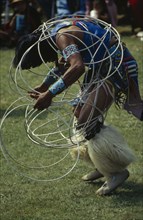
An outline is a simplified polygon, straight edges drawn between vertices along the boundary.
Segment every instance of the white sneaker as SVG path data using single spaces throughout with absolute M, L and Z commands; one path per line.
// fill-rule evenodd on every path
M 141 32 L 138 32 L 136 36 L 142 38 L 143 36 L 143 31 L 139 31 Z

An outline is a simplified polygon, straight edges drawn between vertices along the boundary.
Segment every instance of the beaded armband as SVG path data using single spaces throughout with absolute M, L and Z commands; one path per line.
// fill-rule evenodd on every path
M 62 53 L 65 60 L 66 62 L 67 60 L 70 56 L 74 54 L 79 53 L 79 50 L 77 46 L 78 45 L 72 44 L 68 46 L 64 49 L 63 49 Z
M 66 87 L 64 82 L 62 78 L 60 78 L 57 82 L 52 85 L 49 90 L 53 95 L 55 95 L 63 91 Z

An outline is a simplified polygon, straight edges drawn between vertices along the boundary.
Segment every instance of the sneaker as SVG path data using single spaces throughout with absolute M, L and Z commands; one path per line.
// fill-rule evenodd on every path
M 143 36 L 143 31 L 139 31 L 141 32 L 138 32 L 136 36 L 140 38 L 142 38 Z
M 112 192 L 124 182 L 129 176 L 129 171 L 127 170 L 125 170 L 121 172 L 116 174 L 107 180 L 96 192 L 96 194 L 101 195 L 107 195 L 111 193 Z
M 93 181 L 98 179 L 104 176 L 96 169 L 95 171 L 90 172 L 90 173 L 83 176 L 82 179 L 82 180 L 87 181 Z

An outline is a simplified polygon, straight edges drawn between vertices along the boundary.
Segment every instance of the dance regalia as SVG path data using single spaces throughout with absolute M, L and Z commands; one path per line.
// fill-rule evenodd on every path
M 110 47 L 110 41 L 113 35 L 111 31 L 103 28 L 98 24 L 92 22 L 86 21 L 81 21 L 75 20 L 73 21 L 66 21 L 58 24 L 50 31 L 54 41 L 55 41 L 55 37 L 57 33 L 60 29 L 68 27 L 72 25 L 79 27 L 83 33 L 83 37 L 81 45 L 78 48 L 80 52 L 85 65 L 88 66 L 89 70 L 85 75 L 84 82 L 87 84 L 90 80 L 91 71 L 94 70 L 94 79 L 96 78 L 98 80 L 105 78 L 109 69 L 109 65 L 113 66 L 112 67 L 109 75 L 112 75 L 108 79 L 112 84 L 114 88 L 115 92 L 115 102 L 117 103 L 121 101 L 119 96 L 123 93 L 125 96 L 125 100 L 128 93 L 129 82 L 129 78 L 132 78 L 136 84 L 138 89 L 138 79 L 137 81 L 138 73 L 138 69 L 136 61 L 124 44 L 123 45 L 123 56 L 122 51 L 120 47 L 116 50 L 116 43 Z M 96 74 L 100 68 L 100 72 L 98 75 Z M 110 55 L 111 59 L 105 58 Z M 118 71 L 114 70 L 118 67 Z M 112 59 L 112 65 L 110 64 Z M 101 61 L 104 59 L 106 61 Z M 114 72 L 114 74 L 111 73 Z

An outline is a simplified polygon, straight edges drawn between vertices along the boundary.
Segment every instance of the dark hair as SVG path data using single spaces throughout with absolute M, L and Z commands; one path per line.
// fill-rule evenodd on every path
M 41 55 L 45 63 L 46 62 L 51 62 L 56 60 L 57 58 L 57 54 L 53 48 L 50 45 L 46 39 L 44 40 L 42 40 L 37 43 L 41 34 L 39 33 L 32 33 L 21 37 L 18 42 L 17 47 L 16 45 L 15 56 L 13 62 L 14 67 L 18 67 L 17 66 L 21 60 L 21 67 L 23 69 L 30 69 L 32 66 L 33 68 L 41 65 L 43 61 L 42 60 L 39 54 L 38 49 L 38 45 L 39 43 L 40 52 Z M 27 49 L 33 45 L 34 44 L 35 44 L 25 55 L 24 54 L 27 50 Z M 22 57 L 24 55 L 23 59 Z

